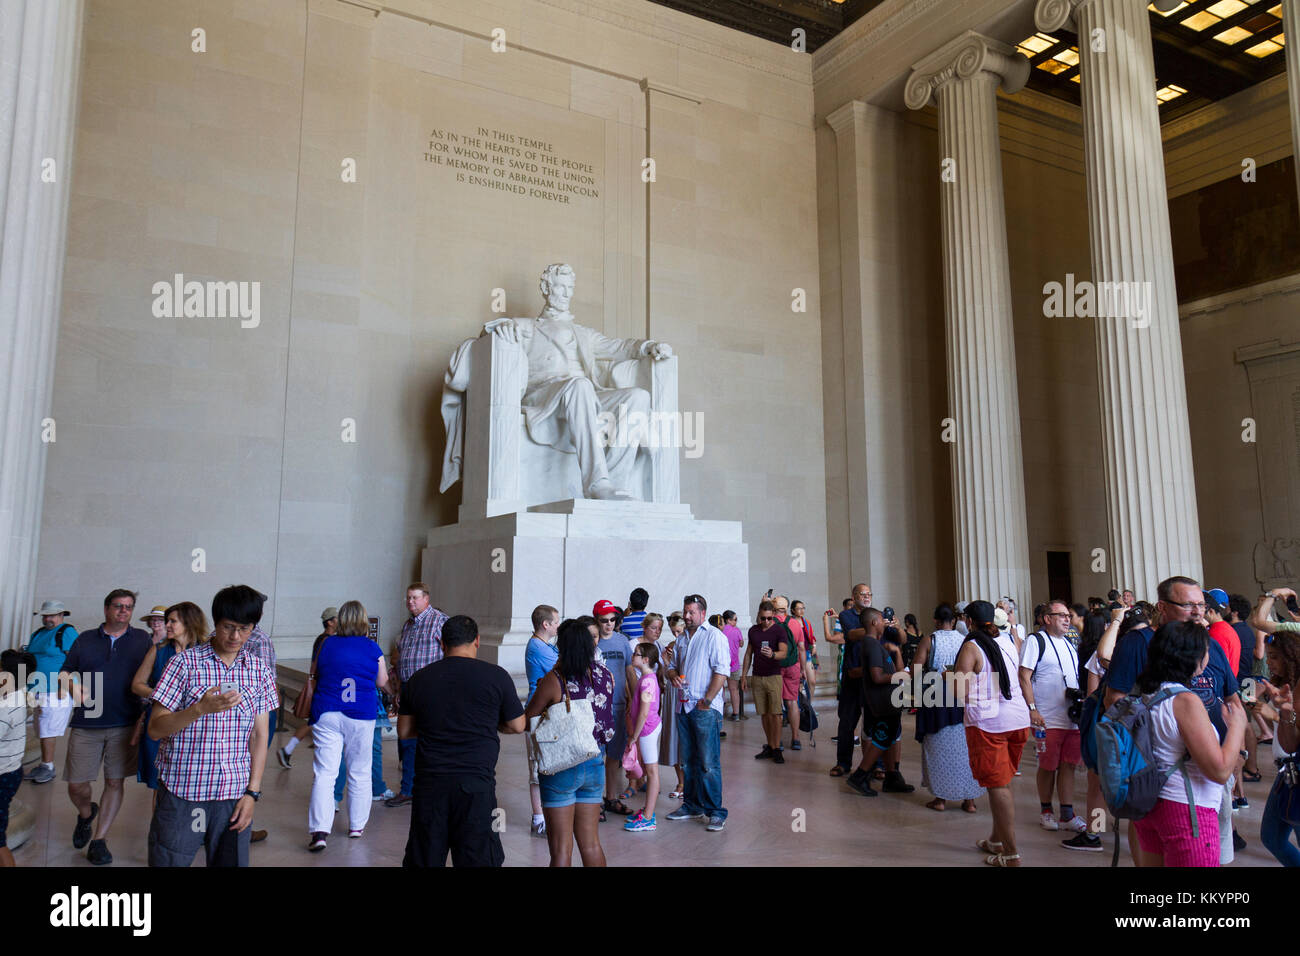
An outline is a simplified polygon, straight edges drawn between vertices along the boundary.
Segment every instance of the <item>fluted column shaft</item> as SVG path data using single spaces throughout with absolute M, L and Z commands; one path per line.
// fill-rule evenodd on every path
M 1283 22 L 1284 36 L 1286 40 L 1284 53 L 1288 83 L 1291 129 L 1293 145 L 1293 166 L 1297 181 L 1297 190 L 1300 195 L 1300 47 L 1294 42 L 1300 31 L 1300 0 L 1282 0 Z
M 1031 600 L 1026 511 L 1008 251 L 995 91 L 1002 82 L 1010 91 L 1022 87 L 1028 75 L 1028 62 L 1007 46 L 968 32 L 916 66 L 907 88 L 907 105 L 913 109 L 937 101 L 941 158 L 942 226 L 949 398 L 955 444 L 952 469 L 957 585 L 959 598 L 993 600 L 1007 594 L 1026 606 Z
M 0 256 L 0 340 L 6 344 L 0 358 L 0 591 L 0 648 L 22 643 L 31 630 L 37 549 L 40 529 L 46 449 L 41 421 L 49 415 L 66 233 L 66 220 L 80 49 L 81 0 L 5 0 L 0 5 L 0 164 Z
M 1093 283 L 1127 283 L 1129 304 L 1096 319 L 1101 415 L 1113 582 L 1154 601 L 1159 580 L 1178 573 L 1201 579 L 1202 562 L 1165 176 L 1148 9 L 1145 0 L 1040 0 L 1035 12 L 1039 29 L 1049 33 L 1074 18 L 1081 61 L 1082 113 Z

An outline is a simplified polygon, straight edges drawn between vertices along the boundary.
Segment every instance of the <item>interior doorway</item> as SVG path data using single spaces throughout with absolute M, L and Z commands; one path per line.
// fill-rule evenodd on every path
M 1073 603 L 1070 551 L 1046 551 L 1047 559 L 1048 599 L 1063 599 L 1069 604 Z

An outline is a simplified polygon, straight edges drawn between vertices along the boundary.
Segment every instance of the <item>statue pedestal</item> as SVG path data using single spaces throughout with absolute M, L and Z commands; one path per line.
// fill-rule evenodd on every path
M 589 614 L 596 601 L 606 598 L 621 606 L 633 588 L 644 587 L 650 594 L 649 610 L 665 613 L 680 609 L 685 593 L 701 593 L 708 602 L 710 615 L 731 607 L 747 623 L 749 602 L 748 553 L 740 522 L 696 520 L 687 504 L 569 499 L 533 506 L 523 511 L 464 521 L 431 530 L 422 553 L 422 577 L 433 591 L 434 603 L 447 612 L 468 614 L 478 622 L 481 639 L 480 656 L 505 668 L 519 682 L 523 680 L 525 644 L 532 632 L 531 613 L 538 604 L 557 606 L 563 618 Z

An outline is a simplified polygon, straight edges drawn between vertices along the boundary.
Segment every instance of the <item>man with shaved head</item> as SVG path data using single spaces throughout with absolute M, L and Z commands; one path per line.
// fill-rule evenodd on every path
M 869 584 L 861 583 L 854 586 L 852 593 L 852 605 L 841 612 L 839 616 L 844 642 L 844 652 L 838 713 L 837 752 L 836 765 L 829 770 L 832 777 L 843 777 L 851 771 L 855 731 L 863 710 L 862 689 L 861 644 L 864 632 L 859 616 L 871 606 L 872 594 Z
M 862 761 L 846 782 L 850 788 L 865 796 L 875 796 L 876 792 L 871 786 L 871 774 L 876 762 L 883 758 L 886 764 L 885 779 L 881 789 L 886 792 L 909 793 L 915 789 L 906 783 L 898 769 L 898 749 L 895 745 L 901 740 L 902 731 L 901 712 L 893 703 L 893 674 L 903 669 L 901 650 L 896 643 L 887 645 L 881 640 L 886 628 L 883 614 L 873 607 L 868 607 L 859 615 L 864 635 L 861 641 L 862 698 L 864 710 L 862 740 Z

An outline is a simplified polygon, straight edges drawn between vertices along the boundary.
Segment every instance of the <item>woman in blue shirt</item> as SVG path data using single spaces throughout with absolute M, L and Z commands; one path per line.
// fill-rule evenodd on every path
M 321 644 L 316 663 L 316 684 L 311 706 L 312 730 L 315 749 L 313 764 L 314 779 L 309 810 L 309 851 L 324 850 L 334 815 L 333 786 L 342 760 L 347 756 L 349 837 L 360 838 L 368 821 L 372 802 L 368 793 L 371 764 L 371 751 L 376 718 L 376 691 L 388 684 L 388 674 L 383 652 L 369 636 L 369 618 L 360 602 L 348 601 L 338 609 L 338 633 Z
M 178 653 L 207 641 L 209 629 L 206 617 L 201 609 L 192 602 L 183 602 L 166 609 L 165 616 L 165 630 L 168 638 L 162 644 L 151 646 L 136 673 L 132 685 L 132 692 L 141 698 L 150 699 L 169 661 Z M 156 790 L 158 779 L 155 763 L 160 743 L 143 732 L 151 716 L 152 704 L 150 700 L 135 730 L 135 740 L 138 744 L 137 780 Z

